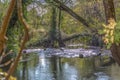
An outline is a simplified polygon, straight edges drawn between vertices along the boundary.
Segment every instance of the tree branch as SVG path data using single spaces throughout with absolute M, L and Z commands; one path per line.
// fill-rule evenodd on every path
M 85 26 L 91 30 L 90 25 L 87 21 L 77 14 L 72 10 L 68 7 L 64 5 L 64 4 L 57 0 L 52 0 L 58 4 L 56 5 L 59 9 L 63 10 L 69 14 L 73 17 L 80 22 Z

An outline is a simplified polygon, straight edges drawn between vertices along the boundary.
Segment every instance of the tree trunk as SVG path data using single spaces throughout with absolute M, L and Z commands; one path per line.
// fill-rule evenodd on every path
M 109 19 L 111 18 L 115 20 L 116 22 L 115 11 L 114 4 L 113 0 L 103 0 L 104 7 L 105 11 L 106 23 L 107 24 L 109 24 Z
M 111 49 L 110 47 L 112 54 L 112 55 L 115 61 L 120 65 L 120 45 L 112 44 Z
M 61 9 L 58 9 L 58 20 L 57 18 L 58 22 L 57 28 L 59 29 L 57 29 L 58 33 L 58 39 L 57 37 L 58 41 L 60 47 L 64 47 L 65 45 L 62 39 L 61 32 Z
M 61 19 L 60 21 L 61 16 L 61 12 L 60 10 L 59 12 L 57 8 L 53 6 L 52 9 L 51 23 L 51 24 L 50 28 L 51 26 L 48 37 L 48 41 L 46 42 L 48 42 L 46 47 L 61 47 L 65 46 L 63 42 L 61 36 L 60 27 L 61 21 L 60 23 Z
M 51 20 L 51 24 L 50 28 L 51 26 L 50 31 L 48 37 L 49 40 L 48 47 L 55 47 L 56 37 L 56 33 L 58 32 L 56 32 L 57 20 L 56 22 L 57 16 L 56 18 L 57 14 L 56 9 L 55 7 L 52 7 L 52 13 Z
M 8 39 L 6 46 L 7 46 L 7 50 L 6 48 L 5 53 L 0 55 L 2 59 L 0 61 L 0 65 L 4 65 L 1 67 L 4 67 L 7 71 L 9 69 L 10 65 L 12 62 L 13 58 L 12 58 L 14 54 L 13 53 L 18 50 L 17 47 L 18 49 L 18 44 L 15 48 L 13 45 L 17 43 L 14 43 L 17 41 L 16 36 L 17 34 L 14 33 L 15 27 L 16 22 L 18 21 L 17 12 L 17 5 L 15 5 L 15 8 L 12 15 L 8 26 L 7 33 L 6 34 L 9 40 Z M 5 57 L 4 58 L 4 56 L 5 56 Z
M 2 53 L 5 47 L 6 40 L 7 40 L 6 34 L 8 26 L 9 23 L 13 12 L 15 6 L 16 0 L 11 0 L 10 5 L 4 18 L 1 26 L 0 35 L 0 55 Z
M 107 25 L 112 24 L 108 21 L 111 19 L 114 19 L 112 20 L 116 21 L 115 12 L 114 4 L 113 0 L 103 0 L 104 8 L 105 10 L 106 22 Z M 116 45 L 115 42 L 113 42 L 110 49 L 112 53 L 112 55 L 115 61 L 120 65 L 120 45 Z

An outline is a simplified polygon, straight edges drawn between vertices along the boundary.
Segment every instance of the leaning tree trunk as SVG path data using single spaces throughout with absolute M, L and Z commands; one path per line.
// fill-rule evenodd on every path
M 13 52 L 17 51 L 18 49 L 17 50 L 18 46 L 17 44 L 15 48 L 13 45 L 17 43 L 14 43 L 17 41 L 16 36 L 17 34 L 14 33 L 15 28 L 16 30 L 15 26 L 18 20 L 17 13 L 17 5 L 15 5 L 15 8 L 11 17 L 8 27 L 6 35 L 7 36 L 9 40 L 8 40 L 6 45 L 7 47 L 4 51 L 0 56 L 1 60 L 0 58 L 0 64 L 3 69 L 8 70 L 10 66 L 10 65 L 13 61 L 13 54 L 14 56 Z
M 115 22 L 116 21 L 115 14 L 114 1 L 112 0 L 103 0 L 104 7 L 105 11 L 106 20 L 106 24 L 109 25 Z M 120 44 L 118 45 L 116 45 L 114 41 L 113 41 L 110 49 L 112 53 L 112 55 L 115 61 L 120 65 Z M 115 29 L 115 25 L 111 28 L 114 30 Z M 112 22 L 109 20 L 114 20 Z M 112 39 L 111 38 L 111 40 L 112 40 Z
M 5 45 L 7 39 L 6 34 L 9 23 L 13 12 L 15 6 L 16 0 L 11 0 L 11 2 L 6 14 L 4 18 L 1 26 L 0 35 L 0 54 L 4 51 Z

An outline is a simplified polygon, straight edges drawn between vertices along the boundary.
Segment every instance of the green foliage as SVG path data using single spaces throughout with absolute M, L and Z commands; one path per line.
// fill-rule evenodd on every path
M 55 5 L 57 4 L 52 1 L 54 0 L 45 0 L 46 2 L 46 4 L 42 5 L 38 4 L 39 0 L 23 0 L 24 8 L 23 6 L 24 12 L 24 16 L 30 26 L 30 32 L 34 32 L 32 37 L 28 43 L 28 45 L 30 44 L 34 44 L 38 42 L 44 38 L 46 38 L 43 36 L 47 35 L 48 37 L 50 30 L 51 30 L 51 32 L 55 32 L 55 29 L 50 29 L 51 27 L 52 26 L 56 26 L 53 28 L 56 28 L 57 25 L 54 24 L 58 22 L 57 20 L 55 23 L 55 21 L 51 24 L 52 17 L 50 16 L 52 15 L 51 8 L 53 7 L 53 3 Z M 104 21 L 105 23 L 104 15 L 103 6 L 101 6 L 102 4 L 102 0 L 88 0 L 90 1 L 83 0 L 85 1 L 80 0 L 76 0 L 76 2 L 72 7 L 67 4 L 67 3 L 72 0 L 58 0 L 62 2 L 63 1 L 65 5 L 66 5 L 76 13 L 85 19 L 92 24 L 89 25 L 91 25 L 90 28 L 94 30 L 99 31 L 99 34 L 105 34 L 104 30 L 103 32 L 103 27 L 101 27 L 101 25 Z M 87 33 L 86 30 L 87 30 L 83 25 L 68 14 L 63 11 L 62 10 L 61 18 L 61 22 L 60 26 L 63 38 L 72 34 L 77 34 L 85 32 Z M 16 29 L 11 28 L 13 29 L 8 30 L 9 38 L 8 45 L 10 50 L 11 49 L 14 47 L 15 48 L 19 48 L 17 47 L 19 44 L 19 40 L 18 40 L 22 33 L 21 33 Z M 47 10 L 47 13 L 42 15 L 43 16 L 38 15 L 36 10 L 35 9 L 35 8 L 30 11 L 27 11 L 26 7 L 32 3 L 36 3 L 43 9 Z M 4 0 L 7 2 L 2 3 L 1 1 L 0 6 L 0 19 L 2 20 L 3 17 L 6 10 L 4 10 L 8 7 L 9 1 L 10 0 Z M 118 44 L 120 41 L 119 27 L 117 27 L 116 28 L 114 32 L 114 36 L 116 44 Z M 87 38 L 80 38 L 74 39 L 71 41 L 78 43 L 82 43 L 80 42 L 86 43 L 90 41 L 91 39 L 90 37 L 90 40 L 87 36 Z M 119 18 L 120 8 L 118 7 L 116 9 L 116 16 L 118 20 Z M 40 33 L 38 29 L 42 29 L 41 28 L 45 30 L 45 33 Z M 117 25 L 118 26 L 120 25 L 120 23 L 119 22 Z M 109 43 L 108 45 L 109 47 L 111 43 Z M 95 33 L 90 33 L 91 35 Z M 21 27 L 23 26 L 19 26 L 19 28 Z M 41 10 L 40 12 L 43 10 L 39 9 Z M 57 14 L 56 17 L 58 17 Z M 15 28 L 17 26 L 13 27 Z M 50 34 L 53 35 L 55 34 Z M 116 2 L 115 4 L 117 4 Z M 120 5 L 116 5 L 118 6 Z M 109 37 L 111 37 L 110 35 Z M 38 6 L 37 7 L 38 9 Z
M 119 21 L 116 25 L 116 23 L 112 23 L 114 27 L 114 29 L 112 29 L 114 30 L 110 29 L 112 25 L 104 25 L 105 28 L 103 30 L 99 30 L 99 34 L 104 34 L 105 35 L 104 40 L 106 42 L 108 50 L 110 48 L 113 43 L 116 43 L 114 44 L 119 45 L 120 43 L 120 23 Z M 114 26 L 114 25 L 115 25 L 116 26 Z M 112 39 L 113 39 L 113 40 L 112 41 Z
M 57 24 L 56 26 L 57 22 L 56 23 L 57 16 L 56 18 L 57 14 L 57 8 L 56 7 L 52 7 L 52 13 L 51 20 L 51 24 L 50 28 L 51 26 L 50 33 L 50 37 L 51 39 L 55 39 L 55 35 L 56 37 L 55 33 L 56 35 L 56 30 Z
M 98 30 L 98 33 L 102 35 L 103 34 L 104 34 L 106 33 L 102 30 Z
M 28 5 L 32 3 L 34 1 L 32 0 L 22 0 L 22 1 L 24 5 Z
M 120 43 L 120 22 L 118 22 L 114 31 L 114 39 L 116 44 L 119 45 Z
M 5 13 L 7 9 L 9 2 L 8 4 L 8 0 L 5 0 L 3 4 L 3 2 L 0 2 L 0 25 L 1 25 L 3 18 L 5 15 Z
M 7 34 L 8 34 L 7 37 L 8 35 L 7 47 L 7 51 L 13 50 L 16 54 L 18 52 L 19 46 L 20 41 L 19 38 L 21 34 L 21 33 L 20 29 L 16 28 L 18 27 L 16 26 L 12 28 L 9 28 Z M 11 27 L 12 27 L 12 26 L 11 25 Z
M 44 0 L 49 3 L 53 2 L 53 0 Z

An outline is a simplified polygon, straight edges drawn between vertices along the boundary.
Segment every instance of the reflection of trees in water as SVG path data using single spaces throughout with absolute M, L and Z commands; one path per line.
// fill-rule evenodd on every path
M 19 79 L 17 80 L 39 80 L 37 79 L 42 80 L 52 80 L 50 79 L 59 80 L 84 80 L 82 79 L 89 80 L 95 80 L 96 76 L 94 76 L 94 73 L 98 71 L 97 69 L 100 67 L 100 62 L 99 57 L 93 58 L 94 57 L 90 58 L 63 58 L 54 56 L 50 58 L 46 58 L 46 57 L 41 55 L 41 56 L 35 55 L 37 56 L 34 56 L 31 61 L 25 62 L 20 64 L 21 66 L 19 68 L 19 75 L 18 73 Z M 31 57 L 33 57 L 33 56 L 34 55 L 30 56 Z
M 22 80 L 28 80 L 28 69 L 27 62 L 24 62 L 23 65 L 22 76 Z
M 92 77 L 94 72 L 96 68 L 95 63 L 95 58 L 85 58 L 82 60 L 80 60 L 81 64 L 78 64 L 83 66 L 79 67 L 79 70 L 81 71 L 79 71 L 82 78 L 84 78 L 88 79 Z
M 120 78 L 120 66 L 117 64 L 113 65 L 109 68 L 109 73 L 112 73 L 110 74 L 112 78 L 111 80 L 119 80 Z
M 31 77 L 35 76 L 35 73 L 34 75 L 35 71 L 34 69 L 33 72 L 32 73 L 32 69 L 33 69 L 36 67 L 39 62 L 39 57 L 40 56 L 31 54 L 29 55 L 28 53 L 27 55 L 23 55 L 22 58 L 22 62 L 20 62 L 16 72 L 15 76 L 17 76 L 18 80 L 31 80 L 33 79 Z M 31 75 L 32 75 L 33 76 L 31 76 Z M 30 79 L 30 78 L 31 78 L 32 79 Z
M 50 59 L 51 65 L 51 69 L 53 73 L 53 77 L 57 80 L 71 80 L 84 79 L 88 80 L 90 79 L 92 80 L 96 77 L 92 76 L 94 75 L 94 72 L 96 68 L 95 62 L 95 58 L 83 58 L 85 59 L 81 58 L 83 59 L 77 58 L 63 58 L 53 57 L 51 58 Z
M 78 58 L 74 58 L 74 59 L 65 60 L 68 61 L 69 66 L 73 66 L 77 71 L 77 75 L 76 73 L 77 77 L 77 78 L 81 79 L 86 78 L 86 79 L 91 77 L 93 74 L 95 70 L 95 61 L 94 60 L 96 59 L 92 58 L 80 58 L 82 59 Z
M 14 75 L 18 77 L 16 78 L 19 80 L 28 80 L 29 74 L 28 69 L 29 71 L 28 62 L 23 62 L 19 64 L 17 70 Z
M 53 72 L 53 76 L 55 80 L 76 80 L 77 72 L 78 71 L 74 68 L 75 67 L 68 64 L 67 63 L 66 61 L 65 63 L 63 62 L 62 61 L 63 58 L 57 57 L 53 56 L 55 57 L 50 58 L 51 66 Z
M 57 80 L 62 80 L 60 79 L 61 77 L 61 73 L 62 69 L 61 58 L 59 57 L 53 56 L 50 60 L 51 64 L 51 68 L 53 72 L 53 77 Z

